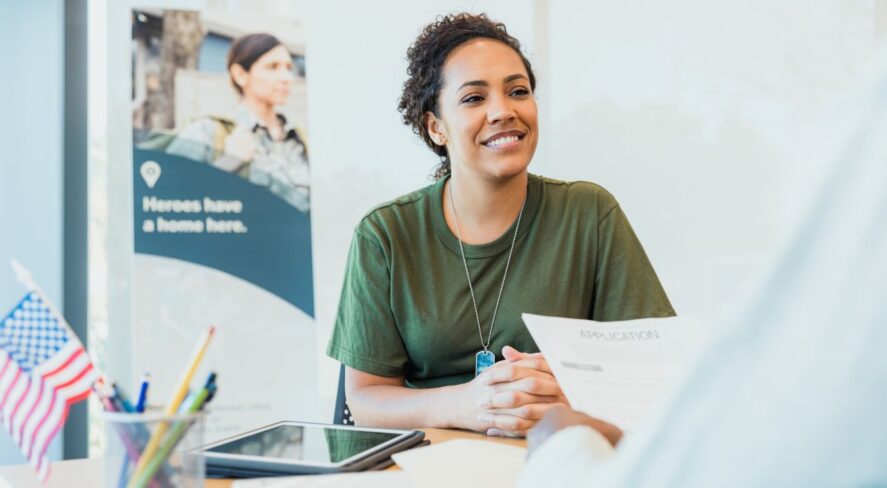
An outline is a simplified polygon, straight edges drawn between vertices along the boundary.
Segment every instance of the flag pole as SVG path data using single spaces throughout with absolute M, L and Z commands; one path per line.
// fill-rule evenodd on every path
M 20 262 L 13 258 L 10 260 L 10 264 L 15 274 L 18 281 L 30 291 L 39 293 L 39 288 L 34 281 L 32 275 L 28 269 L 23 266 Z

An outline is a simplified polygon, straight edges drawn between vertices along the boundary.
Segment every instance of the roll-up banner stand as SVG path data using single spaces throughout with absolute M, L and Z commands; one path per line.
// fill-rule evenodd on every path
M 196 382 L 211 370 L 218 374 L 219 393 L 211 405 L 206 437 L 209 442 L 276 420 L 309 418 L 315 413 L 316 371 L 311 233 L 310 157 L 306 111 L 304 30 L 299 19 L 208 11 L 141 9 L 132 11 L 133 187 L 134 257 L 132 263 L 132 372 L 152 374 L 150 404 L 164 405 L 188 360 L 195 340 L 211 323 L 218 329 Z

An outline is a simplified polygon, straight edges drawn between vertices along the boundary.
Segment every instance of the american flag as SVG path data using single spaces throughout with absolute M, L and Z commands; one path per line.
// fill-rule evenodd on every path
M 67 417 L 69 406 L 88 397 L 93 384 L 100 375 L 92 365 L 82 344 L 70 330 L 67 324 L 37 292 L 29 292 L 0 323 L 0 421 L 37 472 L 39 478 L 44 481 L 49 477 L 49 463 L 46 453 L 50 443 L 64 424 Z

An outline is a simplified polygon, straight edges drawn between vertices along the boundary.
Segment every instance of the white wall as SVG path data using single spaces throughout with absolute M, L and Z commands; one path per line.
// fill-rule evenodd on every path
M 655 1 L 626 2 L 557 0 L 551 2 L 549 72 L 540 89 L 548 94 L 548 124 L 544 129 L 542 155 L 535 169 L 566 179 L 591 179 L 610 189 L 625 208 L 679 313 L 713 317 L 762 267 L 790 223 L 784 211 L 809 177 L 805 167 L 794 167 L 787 156 L 798 149 L 798 138 L 807 124 L 859 74 L 873 62 L 877 29 L 873 0 L 751 2 Z
M 4 74 L 0 78 L 1 109 L 0 130 L 0 146 L 3 152 L 0 162 L 0 287 L 0 319 L 13 307 L 26 291 L 15 279 L 9 266 L 9 259 L 14 257 L 27 266 L 50 299 L 57 304 L 62 304 L 63 160 L 63 66 L 64 13 L 62 1 L 0 2 L 0 45 L 4 46 L 3 63 Z M 0 429 L 0 464 L 18 464 L 26 461 L 5 430 Z M 50 448 L 50 459 L 59 459 L 62 451 L 60 435 Z

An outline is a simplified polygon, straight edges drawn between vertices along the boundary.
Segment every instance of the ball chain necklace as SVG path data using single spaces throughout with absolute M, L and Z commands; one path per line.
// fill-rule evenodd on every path
M 450 182 L 449 198 L 457 235 L 461 255 L 467 279 L 477 324 L 482 349 L 476 353 L 475 362 L 475 376 L 479 375 L 487 368 L 495 364 L 495 354 L 489 350 L 496 317 L 504 287 L 518 232 L 527 197 L 525 194 L 516 223 L 498 295 L 492 316 L 489 334 L 485 343 L 476 299 L 461 237 L 461 231 L 453 199 L 452 182 Z

